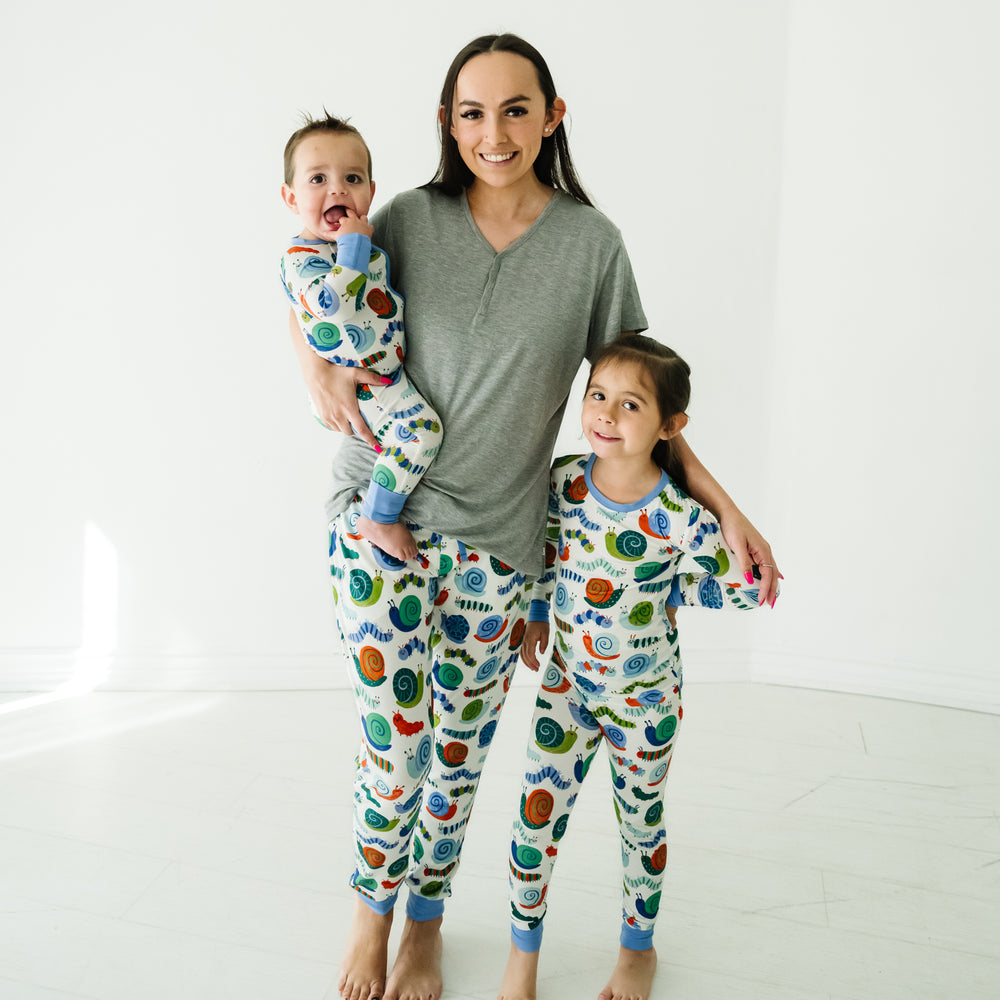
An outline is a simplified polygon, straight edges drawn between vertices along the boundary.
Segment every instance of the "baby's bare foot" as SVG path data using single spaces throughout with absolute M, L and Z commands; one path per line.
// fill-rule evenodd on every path
M 410 531 L 401 523 L 386 524 L 374 521 L 366 517 L 359 517 L 357 523 L 357 529 L 364 537 L 377 546 L 390 556 L 403 561 L 416 558 L 417 554 L 416 544 Z
M 355 909 L 343 958 L 340 966 L 338 982 L 339 995 L 346 1000 L 376 1000 L 384 995 L 387 965 L 387 944 L 392 921 L 392 911 L 384 915 L 376 914 L 360 897 L 355 900 Z
M 656 951 L 652 948 L 641 951 L 631 950 L 621 946 L 618 962 L 609 982 L 598 996 L 598 1000 L 649 1000 L 653 978 L 657 963 Z
M 539 952 L 523 952 L 512 943 L 511 948 L 497 1000 L 536 1000 L 536 989 Z
M 395 963 L 386 985 L 384 1000 L 440 1000 L 442 988 L 441 960 L 442 956 L 441 917 L 426 921 L 413 921 L 408 917 L 405 923 Z

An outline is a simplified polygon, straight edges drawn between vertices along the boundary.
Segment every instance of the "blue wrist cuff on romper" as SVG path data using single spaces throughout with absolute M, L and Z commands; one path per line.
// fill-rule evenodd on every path
M 361 515 L 379 523 L 388 524 L 396 524 L 399 514 L 406 503 L 407 495 L 391 491 L 374 482 L 370 482 L 361 510 Z
M 444 899 L 427 899 L 410 892 L 407 899 L 406 908 L 406 915 L 415 922 L 424 922 L 434 919 L 443 915 L 444 907 Z
M 620 938 L 620 944 L 624 947 L 636 951 L 643 951 L 648 950 L 652 947 L 653 929 L 644 930 L 640 930 L 623 922 Z
M 532 599 L 529 606 L 528 619 L 529 622 L 539 622 L 548 624 L 549 618 L 549 602 L 541 599 Z
M 511 936 L 512 941 L 519 950 L 526 953 L 533 953 L 539 951 L 541 945 L 543 929 L 543 924 L 539 923 L 535 928 L 528 929 L 512 925 Z
M 341 266 L 353 270 L 367 273 L 370 260 L 371 244 L 370 238 L 360 233 L 346 233 L 337 240 L 337 263 Z

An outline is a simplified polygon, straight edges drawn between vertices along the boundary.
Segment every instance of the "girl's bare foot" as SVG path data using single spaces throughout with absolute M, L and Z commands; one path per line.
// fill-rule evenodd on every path
M 410 531 L 403 523 L 384 524 L 362 516 L 358 518 L 357 525 L 358 532 L 389 555 L 403 561 L 416 558 L 417 554 L 416 544 Z
M 618 962 L 609 982 L 598 996 L 598 1000 L 649 1000 L 653 978 L 657 963 L 656 951 L 652 948 L 641 951 L 631 950 L 621 946 Z
M 440 1000 L 442 988 L 441 960 L 442 956 L 441 917 L 426 921 L 414 921 L 407 916 L 393 969 L 387 982 L 384 996 L 385 1000 Z
M 512 942 L 511 948 L 497 1000 L 535 1000 L 539 952 L 523 952 Z
M 340 966 L 338 982 L 339 995 L 346 1000 L 376 1000 L 384 995 L 387 965 L 387 946 L 393 915 L 391 910 L 385 915 L 376 914 L 359 896 L 355 901 L 355 909 L 343 958 Z

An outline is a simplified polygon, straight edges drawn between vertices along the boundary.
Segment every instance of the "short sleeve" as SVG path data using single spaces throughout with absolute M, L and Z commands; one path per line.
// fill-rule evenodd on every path
M 591 315 L 591 323 L 588 337 L 587 358 L 591 357 L 603 347 L 617 339 L 623 331 L 642 332 L 649 327 L 642 306 L 629 257 L 620 235 L 608 261 L 599 286 Z

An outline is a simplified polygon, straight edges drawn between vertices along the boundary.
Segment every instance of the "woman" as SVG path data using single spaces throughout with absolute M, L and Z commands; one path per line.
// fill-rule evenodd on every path
M 364 736 L 355 786 L 355 913 L 338 988 L 349 999 L 424 1000 L 441 996 L 441 921 L 478 781 L 518 653 L 524 626 L 523 586 L 542 571 L 548 466 L 572 381 L 582 361 L 622 334 L 647 327 L 627 255 L 617 229 L 592 207 L 574 172 L 562 121 L 566 111 L 540 53 L 514 35 L 478 37 L 457 55 L 447 74 L 440 102 L 441 161 L 432 183 L 397 197 L 374 217 L 375 241 L 393 263 L 392 284 L 406 296 L 408 325 L 407 371 L 438 410 L 446 431 L 440 453 L 406 506 L 421 557 L 403 564 L 387 558 L 354 533 L 358 493 L 370 477 L 374 442 L 356 407 L 355 382 L 372 382 L 364 373 L 327 364 L 306 348 L 295 323 L 289 325 L 312 400 L 327 427 L 357 435 L 346 441 L 337 459 L 330 503 L 332 570 L 338 595 L 338 620 L 353 666 Z M 750 564 L 771 565 L 771 550 L 682 441 L 679 449 L 693 494 L 719 517 L 730 546 Z M 409 889 L 406 923 L 393 972 L 386 982 L 386 947 L 396 894 L 403 880 Z M 763 596 L 771 600 L 776 570 L 764 567 Z

